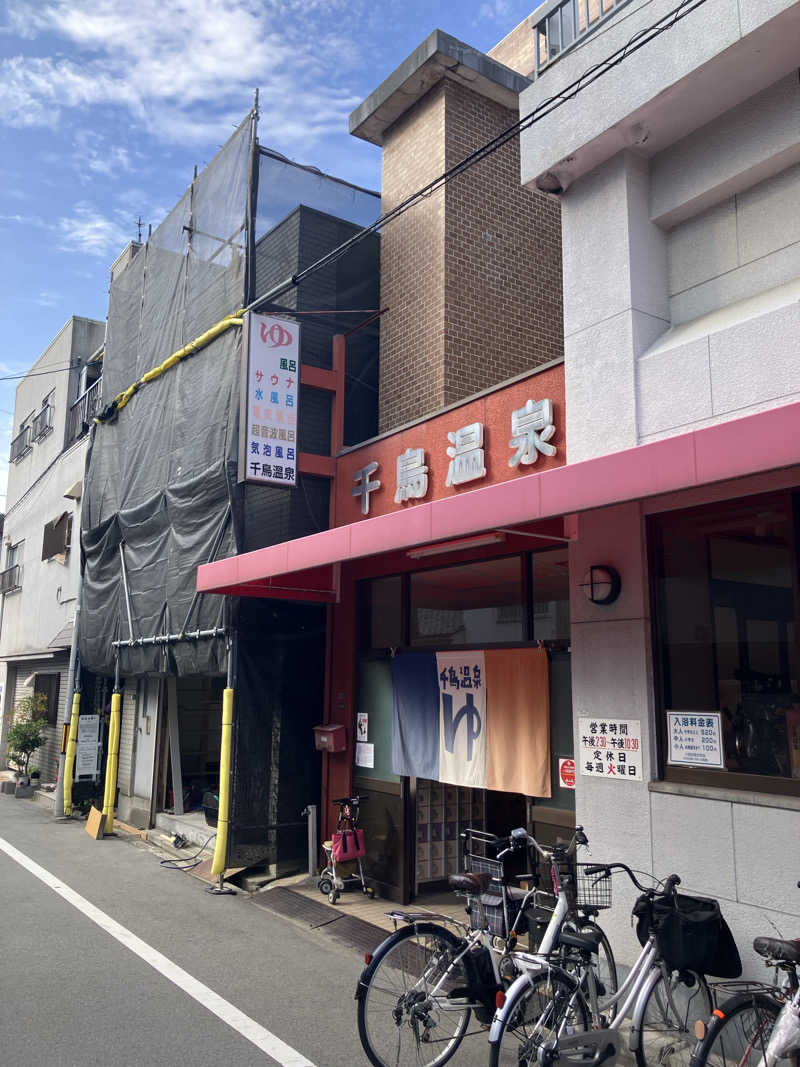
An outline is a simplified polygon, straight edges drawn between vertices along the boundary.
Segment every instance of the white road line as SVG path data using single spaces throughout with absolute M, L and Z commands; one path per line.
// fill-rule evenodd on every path
M 1 837 L 0 850 L 50 888 L 93 922 L 166 978 L 283 1067 L 314 1067 L 313 1063 L 301 1054 L 131 932 Z

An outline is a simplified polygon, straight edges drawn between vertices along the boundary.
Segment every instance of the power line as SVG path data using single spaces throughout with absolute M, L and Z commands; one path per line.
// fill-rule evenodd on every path
M 47 375 L 65 370 L 76 369 L 82 365 L 77 362 L 70 362 L 69 364 L 55 365 L 48 370 L 36 372 L 26 372 L 14 375 L 0 376 L 0 382 Z
M 651 25 L 635 33 L 625 45 L 600 62 L 588 68 L 581 76 L 558 93 L 543 101 L 521 119 L 418 190 L 391 210 L 313 263 L 250 303 L 245 310 L 251 310 L 284 294 L 315 272 L 338 261 L 366 237 L 377 233 L 386 225 L 496 151 L 576 96 L 586 88 L 620 64 L 627 58 L 703 5 L 708 0 L 682 0 L 678 5 Z

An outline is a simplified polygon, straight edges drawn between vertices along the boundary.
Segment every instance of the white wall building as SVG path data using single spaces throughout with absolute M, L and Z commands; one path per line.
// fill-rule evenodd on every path
M 521 134 L 522 182 L 558 194 L 562 205 L 567 447 L 570 464 L 666 439 L 656 459 L 631 457 L 631 502 L 583 512 L 571 551 L 573 687 L 576 762 L 594 763 L 578 720 L 637 720 L 641 729 L 642 781 L 578 772 L 576 818 L 587 827 L 595 858 L 623 861 L 661 877 L 677 871 L 689 890 L 718 897 L 743 953 L 746 973 L 761 977 L 764 968 L 748 950 L 756 934 L 796 935 L 800 913 L 800 574 L 800 85 L 797 71 L 800 5 L 796 0 L 708 0 Z M 675 0 L 635 0 L 588 6 L 551 0 L 529 17 L 539 52 L 537 78 L 520 97 L 521 116 L 564 89 L 677 7 Z M 622 592 L 612 604 L 589 603 L 580 585 L 591 564 L 612 565 L 621 576 Z M 678 750 L 672 711 L 713 723 L 707 754 Z M 615 951 L 635 948 L 624 907 L 616 907 Z
M 67 698 L 67 676 L 80 565 L 79 537 L 81 492 L 90 421 L 100 402 L 104 323 L 73 315 L 17 387 L 14 436 L 11 445 L 0 589 L 2 596 L 2 623 L 0 627 L 0 657 L 8 667 L 3 703 L 3 737 L 17 701 L 37 691 L 48 694 L 48 740 L 29 765 L 40 768 L 43 783 L 56 779 L 61 730 Z

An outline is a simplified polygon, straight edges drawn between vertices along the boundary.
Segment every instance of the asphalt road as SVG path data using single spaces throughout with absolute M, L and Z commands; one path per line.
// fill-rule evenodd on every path
M 330 936 L 256 907 L 246 895 L 215 897 L 205 892 L 203 882 L 159 865 L 160 854 L 147 844 L 124 836 L 95 842 L 85 832 L 83 822 L 56 823 L 48 812 L 31 802 L 0 794 L 0 1063 L 57 1067 L 172 1067 L 238 1067 L 280 1064 L 284 1067 L 357 1067 L 368 1064 L 358 1041 L 353 993 L 363 962 L 358 952 L 334 941 Z M 485 1038 L 478 1036 L 465 1042 L 452 1062 L 460 1067 L 479 1067 L 489 1060 Z

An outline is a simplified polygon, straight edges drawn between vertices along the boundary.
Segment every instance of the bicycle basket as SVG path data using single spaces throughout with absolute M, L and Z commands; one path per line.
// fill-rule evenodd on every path
M 647 941 L 651 928 L 655 929 L 658 948 L 666 963 L 674 970 L 690 970 L 715 977 L 731 979 L 739 977 L 742 973 L 741 960 L 731 932 L 721 913 L 718 901 L 714 899 L 677 894 L 667 897 L 657 897 L 651 901 L 646 895 L 639 896 L 632 911 L 637 920 L 637 936 L 643 945 Z
M 587 874 L 585 868 L 593 865 L 584 865 L 578 864 L 576 868 L 576 905 L 583 908 L 606 909 L 612 907 L 612 881 L 611 877 L 596 873 L 591 875 Z

